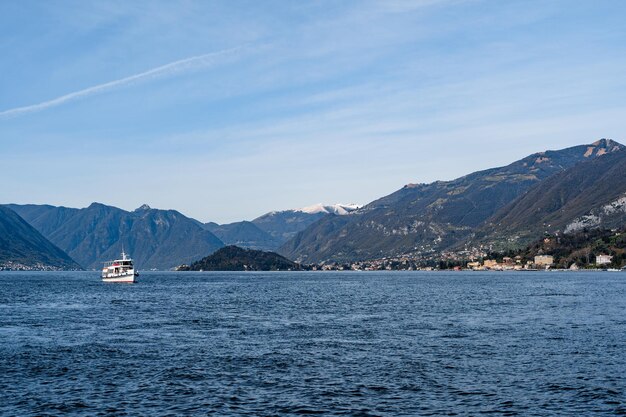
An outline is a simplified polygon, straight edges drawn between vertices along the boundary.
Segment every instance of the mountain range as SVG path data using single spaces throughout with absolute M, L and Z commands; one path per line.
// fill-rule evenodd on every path
M 204 227 L 220 238 L 225 244 L 260 250 L 272 251 L 277 249 L 291 239 L 298 233 L 327 215 L 347 215 L 360 207 L 355 204 L 343 204 L 325 205 L 320 203 L 315 205 L 297 209 L 270 212 L 251 221 L 244 221 L 227 224 L 205 223 Z
M 145 204 L 133 211 L 128 211 L 98 203 L 93 203 L 88 207 L 79 209 L 47 205 L 19 204 L 8 204 L 4 206 L 5 211 L 21 216 L 51 246 L 58 246 L 67 259 L 72 259 L 87 269 L 99 269 L 103 261 L 117 258 L 123 249 L 132 255 L 137 265 L 144 269 L 170 269 L 182 264 L 188 264 L 209 254 L 226 245 L 236 245 L 246 248 L 269 250 L 276 249 L 296 233 L 304 229 L 310 224 L 331 213 L 343 214 L 353 210 L 353 206 L 336 205 L 332 206 L 312 206 L 307 208 L 272 212 L 253 220 L 221 225 L 214 223 L 203 223 L 185 216 L 178 211 L 154 209 Z M 79 267 L 73 262 L 72 267 Z M 5 255 L 10 258 L 8 250 Z M 8 218 L 3 211 L 2 216 Z
M 436 253 L 451 248 L 472 237 L 474 232 L 490 222 L 491 217 L 535 186 L 556 174 L 561 173 L 579 164 L 584 164 L 612 153 L 624 153 L 624 146 L 611 140 L 603 139 L 588 145 L 577 146 L 561 150 L 536 153 L 506 166 L 476 172 L 451 181 L 439 181 L 428 184 L 410 184 L 345 216 L 327 216 L 298 234 L 279 249 L 278 253 L 302 263 L 310 263 L 334 261 L 340 262 L 371 259 L 408 254 Z M 613 180 L 624 183 L 624 176 Z M 591 165 L 588 169 L 594 169 L 597 165 Z
M 56 269 L 80 269 L 80 266 L 59 248 L 50 242 L 35 229 L 9 208 L 0 206 L 0 269 L 5 268 L 13 269 L 50 267 Z
M 144 269 L 166 269 L 201 258 L 224 246 L 221 240 L 207 230 L 199 226 L 195 220 L 189 218 L 174 210 L 157 210 L 145 205 L 131 212 L 98 203 L 94 203 L 87 207 L 80 209 L 40 205 L 19 205 L 11 204 L 7 206 L 16 212 L 53 243 L 63 250 L 73 259 L 86 269 L 99 269 L 104 261 L 118 258 L 123 249 L 132 255 L 137 265 Z
M 525 193 L 501 209 L 476 231 L 475 235 L 464 244 L 468 246 L 480 244 L 496 250 L 500 250 L 523 246 L 544 234 L 548 235 L 577 232 L 587 228 L 601 227 L 611 229 L 623 228 L 626 222 L 626 151 L 619 151 L 576 165 L 559 173 L 532 187 Z
M 505 166 L 480 171 L 449 181 L 438 181 L 427 184 L 409 184 L 362 207 L 355 205 L 316 205 L 299 209 L 270 212 L 253 220 L 226 224 L 202 223 L 173 210 L 160 210 L 144 205 L 132 212 L 98 203 L 80 209 L 45 205 L 5 205 L 0 215 L 6 235 L 0 247 L 5 259 L 48 259 L 57 266 L 63 258 L 67 267 L 71 267 L 71 258 L 87 269 L 99 268 L 102 261 L 116 258 L 123 248 L 131 254 L 141 269 L 168 269 L 200 259 L 227 245 L 276 252 L 299 263 L 348 262 L 398 256 L 436 255 L 446 251 L 470 251 L 476 248 L 503 249 L 522 246 L 548 233 L 570 233 L 586 228 L 617 228 L 626 224 L 626 147 L 607 138 L 592 143 L 554 151 L 539 152 Z M 31 252 L 22 250 L 24 242 L 38 240 Z

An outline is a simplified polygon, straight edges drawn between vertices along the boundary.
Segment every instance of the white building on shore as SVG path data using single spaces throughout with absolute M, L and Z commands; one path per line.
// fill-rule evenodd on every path
M 538 255 L 534 257 L 534 264 L 538 266 L 549 266 L 553 265 L 554 261 L 554 259 L 552 255 Z
M 613 256 L 610 255 L 600 254 L 596 256 L 596 265 L 606 265 L 611 263 L 612 261 Z

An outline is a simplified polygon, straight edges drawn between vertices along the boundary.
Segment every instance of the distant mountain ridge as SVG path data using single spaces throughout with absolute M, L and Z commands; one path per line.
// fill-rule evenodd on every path
M 268 251 L 274 251 L 298 233 L 319 220 L 329 215 L 346 215 L 361 207 L 356 204 L 341 204 L 327 205 L 320 203 L 311 206 L 295 209 L 269 212 L 251 221 L 244 221 L 227 224 L 205 223 L 203 227 L 209 230 L 222 240 L 226 245 L 235 245 L 240 247 Z
M 87 269 L 100 269 L 102 262 L 119 257 L 123 247 L 133 258 L 139 269 L 168 269 L 207 255 L 224 246 L 223 242 L 209 231 L 204 229 L 195 221 L 174 210 L 157 210 L 145 205 L 132 212 L 94 202 L 88 207 L 81 209 L 72 209 L 42 205 L 8 205 L 51 241 L 65 251 Z
M 269 212 L 251 221 L 257 226 L 270 235 L 279 244 L 271 249 L 276 249 L 283 244 L 294 237 L 295 235 L 321 219 L 330 215 L 347 215 L 361 207 L 356 204 L 343 204 L 325 205 L 320 203 L 312 206 L 296 209 Z
M 225 245 L 236 245 L 243 248 L 277 252 L 300 263 L 341 262 L 377 259 L 396 256 L 435 255 L 445 251 L 488 245 L 500 248 L 522 244 L 537 238 L 542 232 L 565 233 L 587 227 L 610 228 L 624 224 L 626 210 L 625 147 L 609 138 L 592 143 L 554 151 L 538 152 L 508 165 L 475 172 L 450 181 L 438 181 L 428 184 L 409 184 L 397 191 L 363 206 L 342 204 L 330 205 L 319 204 L 299 209 L 270 212 L 253 220 L 227 224 L 205 223 L 189 218 L 174 210 L 156 210 L 144 205 L 131 212 L 97 203 L 81 209 L 43 205 L 7 205 L 54 244 L 87 268 L 99 268 L 102 261 L 117 257 L 123 246 L 134 258 L 139 268 L 169 269 L 209 255 Z
M 227 245 L 234 245 L 243 248 L 262 250 L 271 250 L 279 247 L 282 242 L 278 240 L 268 233 L 262 230 L 252 222 L 247 221 L 233 223 L 220 225 L 215 223 L 207 223 L 202 226 L 214 234 Z
M 102 261 L 118 257 L 123 247 L 134 259 L 139 268 L 169 269 L 183 263 L 187 263 L 211 253 L 225 245 L 235 245 L 245 248 L 268 251 L 275 250 L 294 234 L 321 218 L 332 213 L 345 214 L 354 209 L 356 205 L 317 205 L 299 209 L 269 213 L 254 220 L 221 225 L 214 223 L 203 223 L 185 216 L 174 210 L 156 210 L 145 204 L 131 212 L 94 202 L 88 207 L 80 209 L 48 205 L 10 204 L 6 206 L 20 213 L 28 223 L 57 245 L 69 253 L 86 268 L 99 269 Z
M 81 267 L 64 252 L 48 240 L 10 208 L 0 205 L 0 267 L 5 268 L 20 266 L 38 269 L 46 268 L 61 269 L 81 269 Z
M 321 220 L 296 235 L 277 251 L 290 259 L 303 262 L 362 260 L 412 253 L 432 253 L 448 248 L 469 237 L 473 231 L 503 207 L 521 195 L 534 185 L 581 162 L 587 161 L 624 149 L 623 145 L 608 139 L 602 139 L 591 144 L 577 146 L 556 151 L 539 152 L 505 166 L 476 172 L 451 181 L 439 181 L 428 184 L 409 184 L 396 192 L 373 202 L 346 216 L 330 216 Z

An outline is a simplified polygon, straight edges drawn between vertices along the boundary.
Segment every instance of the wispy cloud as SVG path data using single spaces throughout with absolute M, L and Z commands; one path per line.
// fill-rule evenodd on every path
M 143 72 L 119 79 L 100 84 L 77 91 L 43 102 L 31 105 L 13 108 L 8 110 L 0 111 L 0 119 L 5 119 L 45 110 L 54 107 L 73 101 L 120 88 L 144 81 L 160 78 L 168 77 L 185 72 L 207 68 L 219 63 L 222 58 L 236 54 L 245 48 L 245 46 L 237 47 L 187 58 L 169 63 Z

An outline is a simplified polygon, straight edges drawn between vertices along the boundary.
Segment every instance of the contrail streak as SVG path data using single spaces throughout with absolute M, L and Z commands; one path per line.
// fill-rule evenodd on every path
M 104 92 L 109 91 L 141 81 L 171 76 L 182 72 L 209 67 L 216 63 L 219 58 L 236 52 L 243 47 L 237 47 L 230 49 L 224 50 L 192 57 L 176 61 L 151 69 L 147 71 L 80 90 L 43 102 L 36 104 L 0 111 L 0 119 L 12 118 L 25 114 L 41 111 L 53 107 L 61 105 L 67 102 L 87 97 Z

